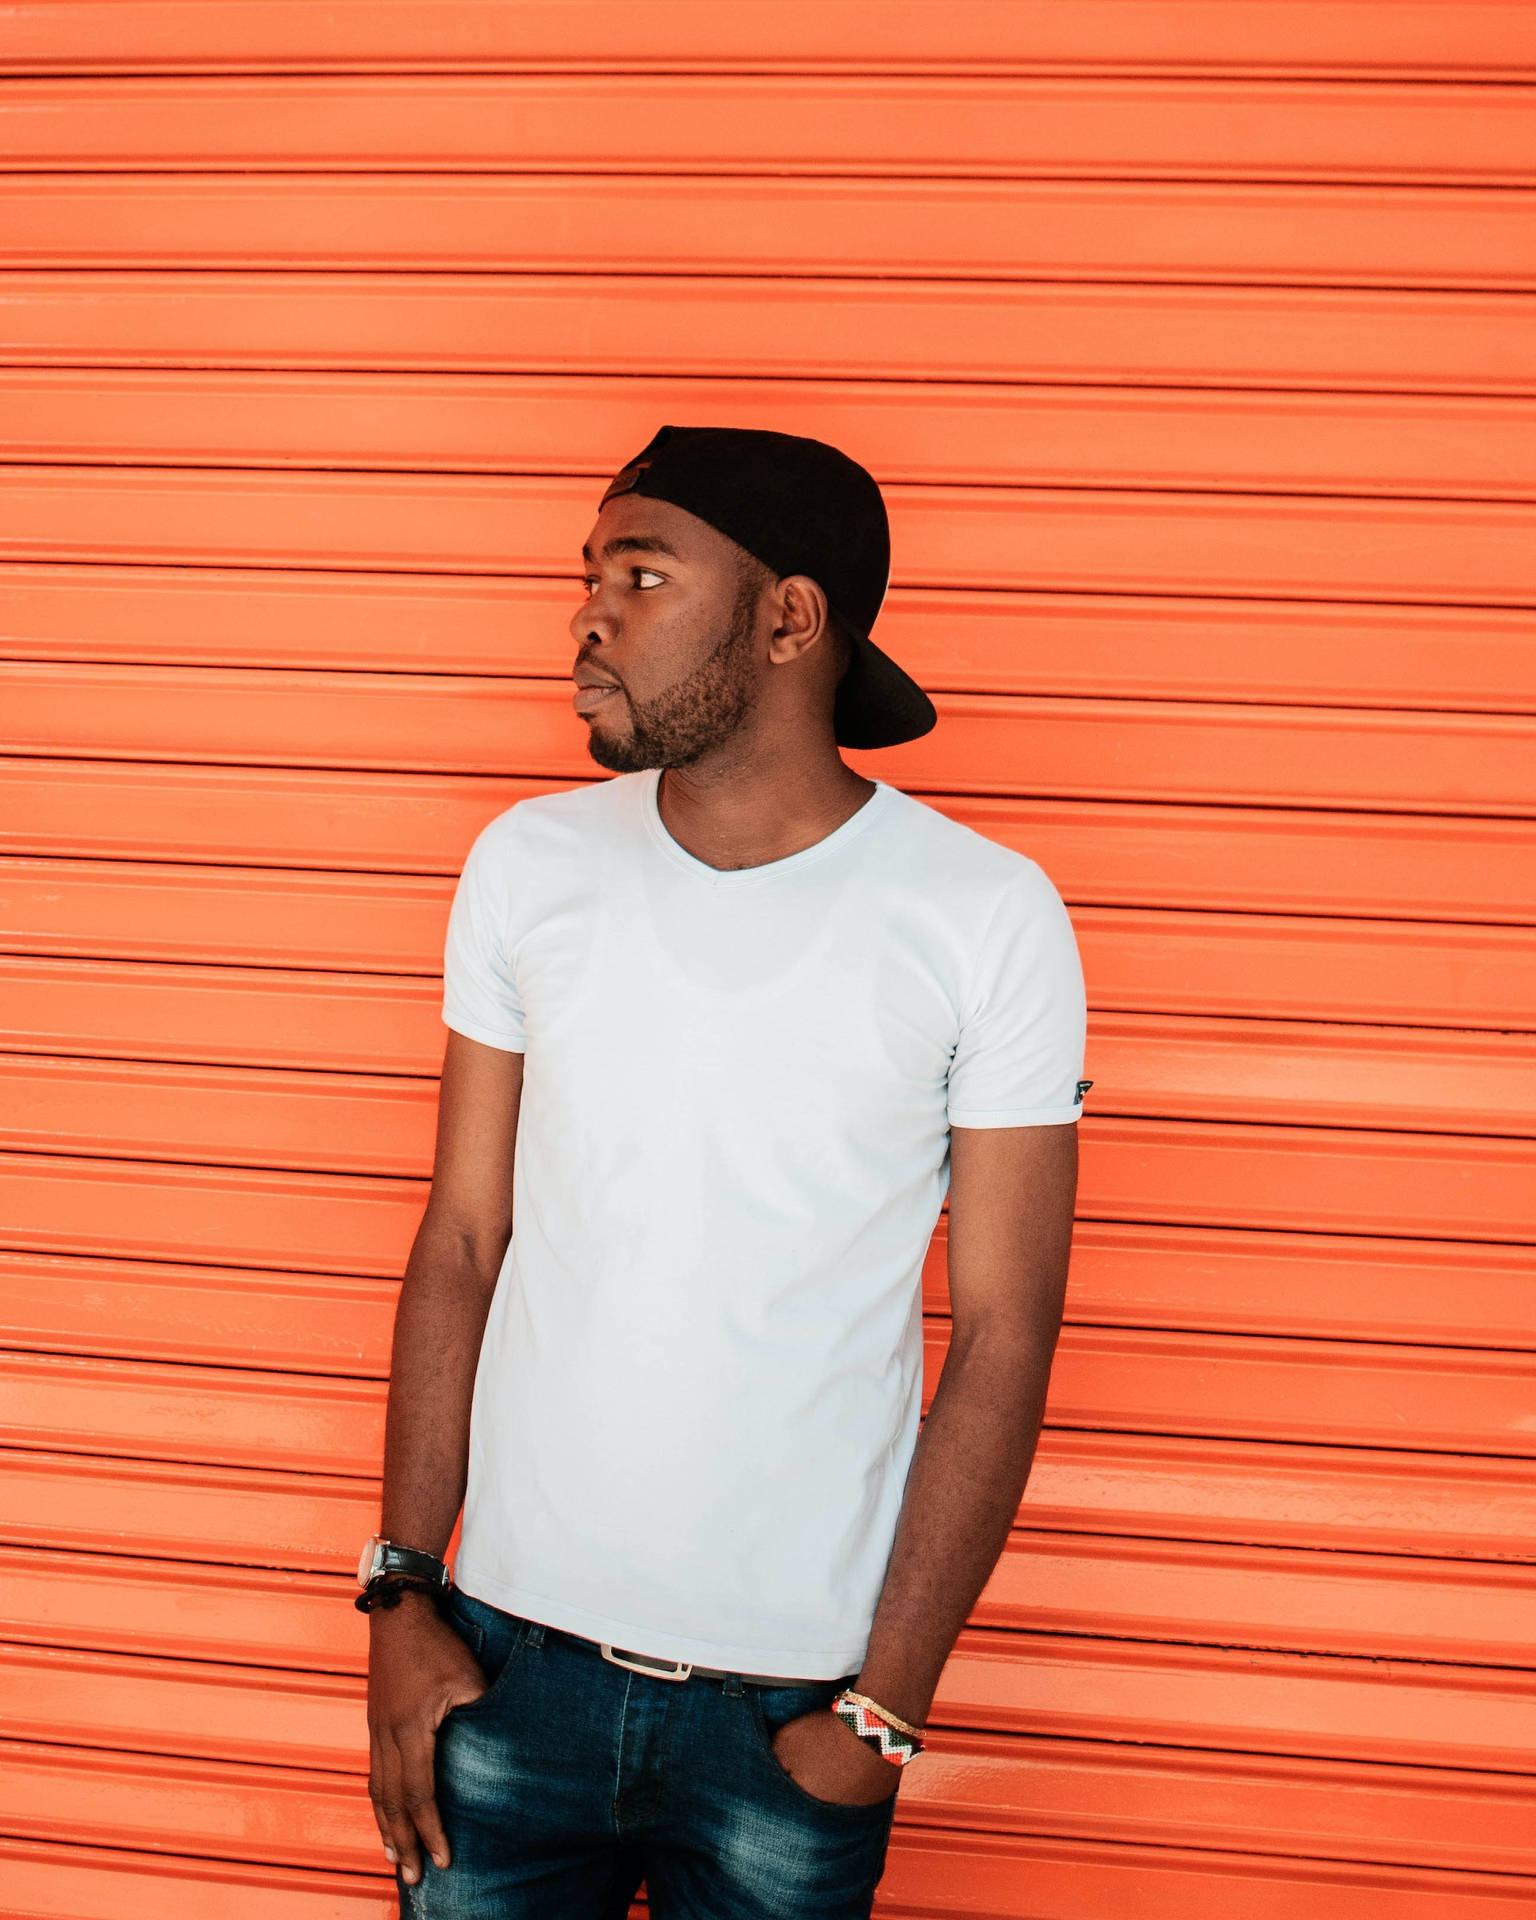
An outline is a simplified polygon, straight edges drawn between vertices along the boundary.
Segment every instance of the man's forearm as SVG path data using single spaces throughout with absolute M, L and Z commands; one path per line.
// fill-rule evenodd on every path
M 479 1352 L 497 1275 L 478 1266 L 457 1235 L 434 1218 L 430 1206 L 415 1240 L 402 1284 L 395 1320 L 386 1425 L 382 1531 L 387 1538 L 440 1556 L 446 1548 L 464 1498 L 471 1404 Z
M 914 1725 L 924 1725 L 945 1661 L 1003 1550 L 1023 1493 L 1039 1434 L 1055 1338 L 1016 1332 L 1005 1339 L 977 1334 L 964 1347 L 952 1344 L 916 1445 L 885 1579 L 856 1688 Z

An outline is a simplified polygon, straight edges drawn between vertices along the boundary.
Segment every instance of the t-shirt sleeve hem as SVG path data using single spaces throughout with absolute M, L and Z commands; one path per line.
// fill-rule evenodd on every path
M 514 1036 L 485 1026 L 455 1014 L 445 1012 L 442 1017 L 444 1024 L 452 1030 L 480 1043 L 505 1051 L 521 1053 L 526 1051 L 525 1037 L 521 1035 Z
M 954 1110 L 947 1115 L 950 1126 L 985 1128 L 1062 1124 L 1073 1122 L 1080 1118 L 1083 1110 L 1081 1104 L 1044 1108 L 977 1110 Z

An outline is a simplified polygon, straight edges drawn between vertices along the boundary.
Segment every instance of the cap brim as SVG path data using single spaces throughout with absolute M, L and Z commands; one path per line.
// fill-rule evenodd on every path
M 837 687 L 833 711 L 835 743 L 855 749 L 876 748 L 904 743 L 927 734 L 937 723 L 937 712 L 924 690 L 868 637 L 854 631 L 849 667 Z

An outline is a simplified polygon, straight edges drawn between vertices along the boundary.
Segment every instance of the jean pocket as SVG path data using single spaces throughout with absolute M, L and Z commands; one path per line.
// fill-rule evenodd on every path
M 480 1695 L 449 1710 L 454 1715 L 477 1713 L 494 1704 L 515 1679 L 530 1623 L 452 1589 L 448 1597 L 448 1617 L 451 1624 L 470 1647 L 486 1676 L 486 1686 Z
M 889 1795 L 867 1804 L 830 1801 L 809 1793 L 788 1771 L 773 1750 L 773 1738 L 781 1727 L 807 1713 L 825 1712 L 846 1682 L 830 1681 L 819 1687 L 779 1688 L 747 1687 L 747 1693 L 752 1725 L 759 1753 L 780 1784 L 807 1807 L 813 1808 L 834 1819 L 875 1824 L 892 1819 L 899 1778 Z
M 479 1660 L 483 1661 L 486 1634 L 483 1626 L 473 1618 L 457 1590 L 449 1587 L 442 1606 L 443 1617 Z

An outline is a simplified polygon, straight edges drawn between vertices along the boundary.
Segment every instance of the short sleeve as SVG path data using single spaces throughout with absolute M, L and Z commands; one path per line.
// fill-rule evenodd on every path
M 1086 1025 L 1086 996 L 1079 953 L 1068 912 L 1052 882 L 1034 862 L 1027 862 L 998 899 L 981 939 L 948 1078 L 948 1119 L 952 1126 L 981 1128 L 1057 1124 L 1076 1121 L 1081 1116 Z
M 503 814 L 488 824 L 473 843 L 458 880 L 449 917 L 444 950 L 443 1022 L 450 1028 L 486 1045 L 514 1052 L 525 1052 L 524 1017 L 506 941 L 508 926 L 509 847 L 508 816 Z

